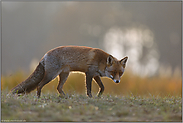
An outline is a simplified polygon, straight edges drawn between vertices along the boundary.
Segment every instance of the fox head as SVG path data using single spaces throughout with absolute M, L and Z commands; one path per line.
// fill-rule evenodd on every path
M 112 56 L 110 54 L 107 59 L 107 66 L 105 70 L 105 72 L 106 76 L 112 79 L 115 83 L 119 83 L 120 82 L 120 78 L 121 78 L 124 72 L 126 64 L 128 57 L 125 57 L 120 60 L 118 60 Z

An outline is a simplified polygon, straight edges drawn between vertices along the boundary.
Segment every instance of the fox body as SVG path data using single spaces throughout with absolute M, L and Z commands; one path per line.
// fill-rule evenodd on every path
M 93 78 L 99 86 L 100 90 L 99 91 L 98 96 L 101 96 L 104 90 L 104 87 L 100 77 L 106 76 L 112 79 L 115 83 L 119 83 L 120 81 L 120 77 L 123 75 L 128 57 L 125 57 L 120 60 L 118 60 L 111 55 L 98 48 L 93 48 L 82 46 L 61 46 L 56 48 L 55 48 L 47 52 L 40 61 L 39 64 L 33 73 L 24 81 L 13 88 L 11 92 L 14 94 L 15 93 L 19 94 L 22 93 L 28 93 L 37 88 L 37 95 L 39 98 L 41 94 L 41 90 L 44 85 L 48 83 L 56 77 L 59 76 L 59 83 L 57 89 L 61 96 L 65 95 L 62 89 L 64 84 L 67 79 L 69 72 L 73 71 L 77 71 L 84 72 L 86 76 L 86 81 L 87 95 L 92 98 L 91 89 L 91 83 Z

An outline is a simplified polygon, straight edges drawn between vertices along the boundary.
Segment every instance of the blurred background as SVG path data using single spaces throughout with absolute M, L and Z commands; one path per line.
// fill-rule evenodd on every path
M 121 80 L 122 81 L 118 87 L 109 79 L 103 78 L 104 84 L 108 88 L 115 88 L 105 93 L 109 93 L 123 94 L 126 92 L 136 94 L 146 93 L 160 95 L 165 92 L 167 94 L 181 94 L 181 44 L 181 2 L 7 2 L 3 1 L 2 4 L 2 88 L 8 90 L 28 77 L 28 76 L 35 68 L 39 61 L 47 51 L 58 46 L 69 45 L 80 45 L 103 49 L 105 51 L 120 59 L 125 56 L 129 57 L 125 73 Z M 75 73 L 70 75 L 70 79 L 68 81 L 74 80 L 83 81 L 83 82 L 67 82 L 64 88 L 70 90 L 75 90 L 83 93 L 84 90 L 84 75 Z M 56 86 L 59 82 L 55 82 L 52 88 L 56 91 Z M 94 91 L 96 87 L 96 93 L 99 89 L 95 84 Z M 109 83 L 113 83 L 113 85 L 108 85 Z M 70 87 L 67 83 L 71 83 Z M 81 83 L 81 87 L 77 85 Z

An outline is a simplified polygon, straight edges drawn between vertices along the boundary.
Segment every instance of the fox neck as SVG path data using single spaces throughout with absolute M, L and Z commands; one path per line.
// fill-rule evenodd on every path
M 105 72 L 101 71 L 102 70 L 98 70 L 99 76 L 104 77 L 102 76 L 106 76 Z

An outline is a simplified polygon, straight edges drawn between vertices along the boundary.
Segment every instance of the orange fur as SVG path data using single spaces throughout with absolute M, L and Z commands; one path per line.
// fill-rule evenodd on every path
M 115 84 L 120 82 L 120 78 L 124 72 L 125 67 L 128 57 L 124 57 L 123 59 L 119 60 L 118 60 L 111 55 L 98 48 L 94 48 L 82 46 L 61 46 L 56 48 L 55 48 L 47 52 L 41 60 L 37 68 L 31 76 L 26 80 L 18 85 L 13 89 L 12 90 L 13 93 L 24 93 L 29 92 L 37 87 L 37 95 L 39 98 L 41 94 L 41 90 L 44 85 L 48 83 L 56 77 L 59 76 L 59 83 L 57 88 L 58 92 L 62 95 L 64 95 L 62 88 L 69 74 L 69 72 L 73 71 L 77 71 L 84 72 L 86 75 L 86 79 L 87 95 L 92 98 L 91 89 L 91 84 L 93 77 L 99 86 L 100 90 L 97 96 L 101 96 L 104 90 L 104 87 L 100 78 L 101 77 L 106 76 L 114 80 Z M 34 74 L 37 73 L 36 75 Z

